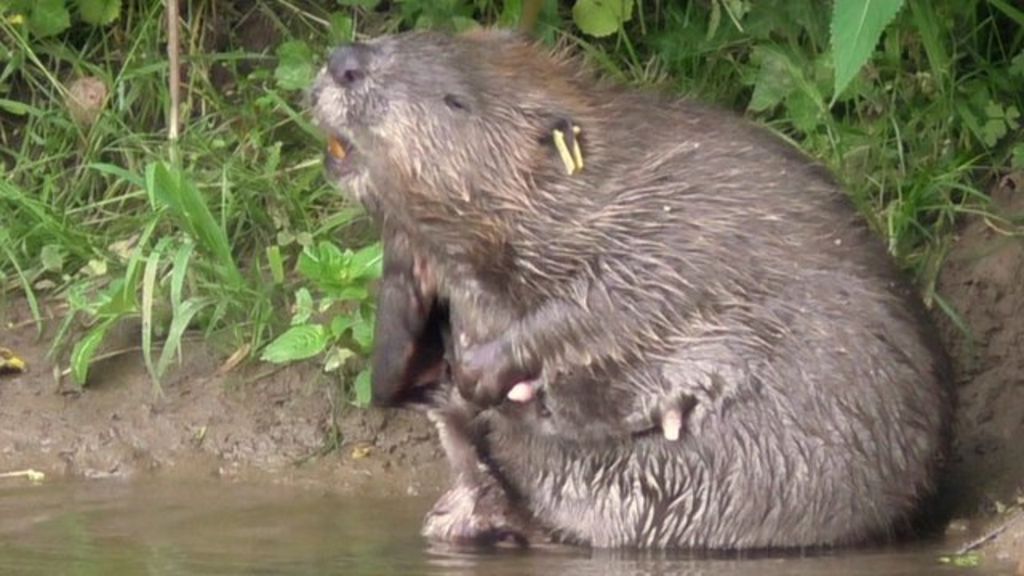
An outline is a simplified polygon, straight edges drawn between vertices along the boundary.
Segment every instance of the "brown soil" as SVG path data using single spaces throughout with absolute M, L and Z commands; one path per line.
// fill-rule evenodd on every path
M 1024 519 L 1020 510 L 1024 498 L 1024 238 L 1001 233 L 982 218 L 972 218 L 965 224 L 947 258 L 937 286 L 938 292 L 961 317 L 968 330 L 966 334 L 944 315 L 936 311 L 941 332 L 953 357 L 959 392 L 956 446 L 950 492 L 959 515 L 976 519 L 995 528 L 1007 526 L 987 549 L 996 556 L 1024 560 Z M 991 195 L 1004 215 L 1020 223 L 1024 217 L 1024 175 L 1006 179 Z
M 138 350 L 96 363 L 84 394 L 68 393 L 68 385 L 56 383 L 52 363 L 44 359 L 50 341 L 39 341 L 23 304 L 8 310 L 0 346 L 10 348 L 30 365 L 27 374 L 0 376 L 0 473 L 31 468 L 51 475 L 93 478 L 126 478 L 150 474 L 185 477 L 212 476 L 241 481 L 266 481 L 369 496 L 440 493 L 447 479 L 446 466 L 432 428 L 421 415 L 404 411 L 360 410 L 350 406 L 333 407 L 332 385 L 311 366 L 296 366 L 258 377 L 257 370 L 267 371 L 267 365 L 222 376 L 217 374 L 218 362 L 213 354 L 196 345 L 186 346 L 185 361 L 163 384 L 163 397 L 156 397 Z M 108 349 L 117 350 L 138 343 L 137 330 L 118 334 Z M 337 450 L 326 450 L 338 431 L 342 442 Z
M 218 376 L 218 357 L 196 345 L 186 347 L 185 361 L 164 384 L 164 397 L 155 398 L 138 351 L 97 364 L 85 394 L 68 394 L 55 384 L 52 364 L 44 358 L 49 340 L 38 341 L 24 305 L 16 303 L 5 314 L 0 346 L 13 349 L 31 365 L 28 374 L 0 377 L 0 473 L 31 467 L 55 476 L 126 477 L 154 474 L 175 477 L 215 476 L 230 480 L 281 483 L 344 494 L 368 495 L 440 494 L 449 476 L 432 429 L 419 413 L 333 407 L 330 383 L 312 366 L 293 367 L 255 378 L 262 366 Z M 956 447 L 949 493 L 959 518 L 952 526 L 967 530 L 957 540 L 976 534 L 997 533 L 982 549 L 999 560 L 1024 560 L 1024 516 L 1020 511 L 1024 489 L 1024 238 L 1001 235 L 980 218 L 967 221 L 955 242 L 939 280 L 938 293 L 962 317 L 971 334 L 965 334 L 936 309 L 939 327 L 953 356 L 960 393 Z M 1024 181 L 1019 189 L 1010 182 L 992 194 L 1008 215 L 1024 216 Z M 341 435 L 341 448 L 323 453 L 332 435 L 332 421 Z M 136 345 L 138 331 L 129 331 L 112 347 Z

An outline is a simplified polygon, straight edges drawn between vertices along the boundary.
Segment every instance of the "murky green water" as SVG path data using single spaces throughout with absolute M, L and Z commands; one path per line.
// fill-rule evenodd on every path
M 431 502 L 420 499 L 364 500 L 339 498 L 281 488 L 240 486 L 224 483 L 197 484 L 92 482 L 31 486 L 15 482 L 0 483 L 0 574 L 70 574 L 74 575 L 181 574 L 383 575 L 388 574 L 610 576 L 675 574 L 698 575 L 781 575 L 824 574 L 831 576 L 901 574 L 997 574 L 993 569 L 959 569 L 937 563 L 941 549 L 930 546 L 791 559 L 710 560 L 684 556 L 598 553 L 582 550 L 477 553 L 431 550 L 418 538 L 419 521 Z

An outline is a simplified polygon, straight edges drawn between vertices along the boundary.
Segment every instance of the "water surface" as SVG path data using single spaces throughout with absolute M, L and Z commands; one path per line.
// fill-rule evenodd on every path
M 998 574 L 993 568 L 953 568 L 936 560 L 949 550 L 935 543 L 904 548 L 836 553 L 804 558 L 703 559 L 683 554 L 640 554 L 597 552 L 575 549 L 481 552 L 444 550 L 428 547 L 418 536 L 419 521 L 432 502 L 414 498 L 379 500 L 340 497 L 273 486 L 248 486 L 219 482 L 182 484 L 165 481 L 48 483 L 37 486 L 4 480 L 0 485 L 0 574 L 162 575 L 195 574 L 366 575 L 477 575 L 632 576 L 670 574 L 771 576 L 821 574 L 829 576 L 947 574 Z

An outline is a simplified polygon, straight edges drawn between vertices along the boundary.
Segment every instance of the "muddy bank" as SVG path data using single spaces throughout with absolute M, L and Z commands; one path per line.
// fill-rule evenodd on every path
M 959 393 L 956 428 L 956 445 L 951 477 L 951 491 L 957 514 L 989 524 L 992 529 L 1006 527 L 988 548 L 992 553 L 1024 559 L 1024 517 L 1020 510 L 1024 502 L 1024 238 L 1006 235 L 998 230 L 999 224 L 972 217 L 962 227 L 947 258 L 937 286 L 939 293 L 960 316 L 968 334 L 958 329 L 949 318 L 936 311 L 939 327 L 952 356 Z M 991 195 L 1004 215 L 1024 223 L 1024 174 L 1006 179 Z
M 54 384 L 53 365 L 44 358 L 49 340 L 38 340 L 23 302 L 9 305 L 0 332 L 0 345 L 16 350 L 31 366 L 27 374 L 0 377 L 0 472 L 34 467 L 56 477 L 127 478 L 149 475 L 174 478 L 217 477 L 229 481 L 285 484 L 340 494 L 375 496 L 440 494 L 449 476 L 431 427 L 420 414 L 400 411 L 362 410 L 336 404 L 333 384 L 313 366 L 292 367 L 267 374 L 268 366 L 255 366 L 218 376 L 219 357 L 195 343 L 186 348 L 185 360 L 164 383 L 164 397 L 155 399 L 140 354 L 136 351 L 100 363 L 94 368 L 89 389 L 83 394 L 65 394 Z M 983 549 L 1002 560 L 1024 560 L 1024 412 L 1024 239 L 1002 235 L 981 218 L 966 221 L 950 252 L 938 285 L 939 295 L 961 316 L 969 334 L 965 334 L 936 309 L 937 324 L 954 358 L 960 400 L 956 425 L 957 433 L 949 493 L 959 520 L 950 531 L 960 541 L 988 532 L 997 533 Z M 1000 186 L 992 195 L 1010 217 L 1024 218 L 1024 178 Z M 137 331 L 126 331 L 110 348 L 137 346 Z
M 175 368 L 163 384 L 164 396 L 156 398 L 140 355 L 136 350 L 98 363 L 90 375 L 90 384 L 83 394 L 73 394 L 55 382 L 53 364 L 45 359 L 49 339 L 38 340 L 25 307 L 18 302 L 8 308 L 0 345 L 16 351 L 30 366 L 27 374 L 0 377 L 0 472 L 31 468 L 59 477 L 126 478 L 156 474 L 174 477 L 209 476 L 241 481 L 267 481 L 370 496 L 439 494 L 448 476 L 433 430 L 421 415 L 402 411 L 361 410 L 338 404 L 333 383 L 311 366 L 292 367 L 267 374 L 268 366 L 256 366 L 223 376 L 217 374 L 220 359 L 199 345 L 186 345 L 183 364 Z M 123 331 L 108 347 L 115 351 L 138 343 L 138 331 Z

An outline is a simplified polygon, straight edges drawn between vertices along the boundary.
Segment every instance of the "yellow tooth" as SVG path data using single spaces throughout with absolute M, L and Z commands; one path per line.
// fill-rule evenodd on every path
M 575 171 L 576 165 L 572 154 L 569 150 L 566 142 L 565 135 L 561 130 L 555 129 L 553 133 L 554 142 L 568 175 L 572 175 Z
M 573 140 L 573 147 L 572 151 L 575 167 L 577 171 L 581 171 L 584 167 L 581 149 L 580 149 L 578 136 L 581 131 L 580 127 L 573 124 L 572 129 L 575 136 Z
M 345 160 L 347 153 L 344 146 L 339 139 L 333 137 L 329 139 L 328 146 L 328 151 L 331 156 L 339 160 Z

